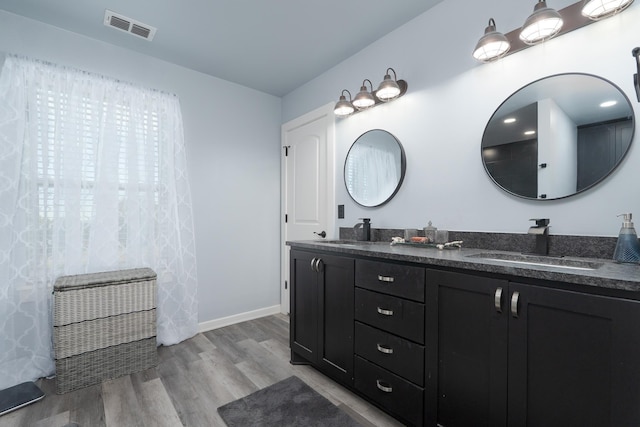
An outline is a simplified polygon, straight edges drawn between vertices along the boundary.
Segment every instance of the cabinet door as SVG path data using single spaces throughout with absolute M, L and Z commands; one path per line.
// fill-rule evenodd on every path
M 501 280 L 457 273 L 427 270 L 426 360 L 426 373 L 427 393 L 425 405 L 426 426 L 440 425 L 444 427 L 495 427 L 506 426 L 507 378 L 507 329 L 506 300 L 508 282 Z M 501 299 L 500 292 L 504 295 Z
M 354 260 L 349 258 L 330 256 L 322 254 L 320 258 L 319 268 L 320 274 L 318 293 L 318 363 L 320 368 L 330 376 L 342 382 L 352 384 L 353 378 L 354 328 Z
M 313 253 L 291 250 L 290 255 L 291 300 L 290 315 L 290 342 L 292 353 L 292 361 L 296 360 L 294 353 L 305 358 L 309 362 L 317 361 L 318 343 L 318 313 L 317 309 L 318 301 L 318 273 L 311 267 L 317 258 Z
M 639 426 L 640 420 L 640 302 L 511 283 L 510 288 L 510 304 L 515 308 L 509 312 L 509 426 L 560 426 L 603 427 Z M 518 297 L 516 302 L 513 296 L 516 291 Z

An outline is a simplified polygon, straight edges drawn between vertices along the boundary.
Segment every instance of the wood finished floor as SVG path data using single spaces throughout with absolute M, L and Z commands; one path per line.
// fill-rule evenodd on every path
M 202 333 L 177 345 L 158 348 L 159 365 L 151 369 L 62 395 L 55 394 L 55 380 L 38 380 L 38 385 L 47 394 L 43 400 L 0 417 L 0 427 L 62 427 L 73 421 L 81 427 L 131 427 L 192 426 L 226 426 L 216 412 L 216 408 L 295 374 L 321 394 L 344 410 L 364 426 L 403 426 L 399 422 L 344 388 L 308 366 L 295 366 L 290 364 L 289 335 L 289 318 L 284 315 L 274 315 Z

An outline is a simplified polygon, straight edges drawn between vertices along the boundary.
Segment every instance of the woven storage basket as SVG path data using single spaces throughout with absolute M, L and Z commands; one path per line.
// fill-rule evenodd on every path
M 133 342 L 85 353 L 56 361 L 56 393 L 60 394 L 65 393 L 133 373 L 147 369 L 157 365 L 158 361 L 155 337 Z
M 54 326 L 59 326 L 77 322 L 128 313 L 153 309 L 156 305 L 156 275 L 154 271 L 148 268 L 137 269 L 59 277 L 54 284 Z
M 87 352 L 112 346 L 156 336 L 156 310 L 149 310 L 82 322 L 54 328 L 55 358 L 60 359 Z
M 53 322 L 54 350 L 56 361 L 56 392 L 64 393 L 152 367 L 157 365 L 156 333 L 156 295 L 157 289 L 155 272 L 148 268 L 135 269 L 60 277 L 54 284 Z

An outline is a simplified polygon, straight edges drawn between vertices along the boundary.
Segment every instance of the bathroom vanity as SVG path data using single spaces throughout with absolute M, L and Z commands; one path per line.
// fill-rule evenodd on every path
M 438 250 L 426 247 L 394 246 L 384 243 L 338 241 L 288 242 L 291 247 L 291 363 L 308 363 L 409 425 L 437 427 L 476 426 L 637 426 L 640 421 L 640 266 L 614 263 L 606 260 L 532 257 L 514 253 L 473 249 Z

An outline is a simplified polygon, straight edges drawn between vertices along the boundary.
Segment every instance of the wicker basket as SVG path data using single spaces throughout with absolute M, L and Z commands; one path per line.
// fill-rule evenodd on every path
M 122 314 L 154 309 L 156 305 L 156 273 L 149 268 L 137 269 L 59 277 L 54 284 L 54 326 L 60 326 L 78 322 Z
M 103 381 L 116 378 L 156 366 L 158 361 L 155 337 L 147 339 L 124 344 L 81 354 L 55 361 L 56 369 L 56 393 L 62 394 L 99 383 Z
M 155 272 L 147 268 L 60 277 L 54 285 L 54 352 L 56 360 L 56 392 L 63 393 L 152 367 L 157 365 L 156 334 L 156 295 L 157 289 Z

